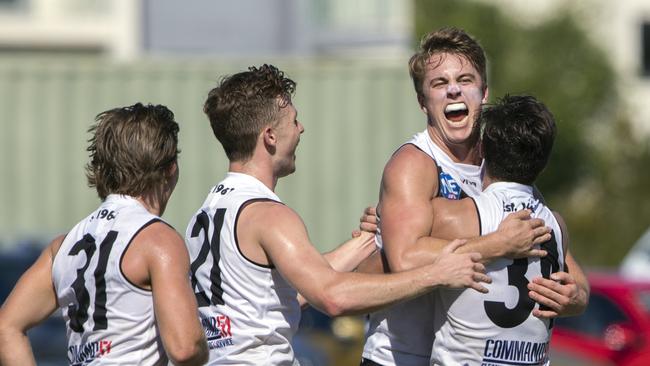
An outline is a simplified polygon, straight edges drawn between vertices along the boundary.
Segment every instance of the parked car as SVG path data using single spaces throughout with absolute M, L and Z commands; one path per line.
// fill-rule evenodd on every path
M 590 274 L 591 293 L 588 307 L 582 315 L 576 317 L 558 318 L 555 322 L 551 344 L 551 360 L 553 366 L 577 366 L 581 365 L 598 366 L 602 365 L 643 366 L 650 365 L 650 281 L 626 279 L 617 274 Z
M 619 270 L 624 277 L 632 279 L 644 279 L 650 281 L 650 227 L 638 240 L 632 247 L 621 263 Z

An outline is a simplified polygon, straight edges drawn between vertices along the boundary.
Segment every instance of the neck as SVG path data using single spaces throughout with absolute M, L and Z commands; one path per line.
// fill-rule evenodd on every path
M 452 143 L 447 141 L 443 141 L 433 130 L 434 127 L 427 125 L 427 131 L 431 140 L 449 156 L 455 163 L 459 163 L 475 165 L 480 165 L 481 159 L 477 146 L 477 137 L 471 136 L 465 141 L 461 143 Z
M 155 197 L 155 195 L 143 195 L 141 196 L 133 197 L 149 212 L 157 216 L 162 216 L 166 206 L 167 201 Z
M 277 182 L 278 178 L 269 167 L 265 164 L 256 163 L 252 159 L 244 162 L 240 161 L 231 161 L 229 165 L 229 172 L 240 173 L 249 175 L 254 177 L 260 181 L 270 189 L 274 192 Z
M 500 181 L 494 178 L 492 178 L 487 172 L 483 174 L 482 183 L 482 187 L 484 191 L 490 184 Z

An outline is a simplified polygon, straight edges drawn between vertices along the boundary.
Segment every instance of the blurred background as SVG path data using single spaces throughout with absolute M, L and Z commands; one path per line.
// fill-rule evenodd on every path
M 407 62 L 423 34 L 443 26 L 462 27 L 481 42 L 488 56 L 490 100 L 508 93 L 529 93 L 543 100 L 556 116 L 559 132 L 551 162 L 538 183 L 549 205 L 564 215 L 571 233 L 571 250 L 579 262 L 591 272 L 606 272 L 620 283 L 650 276 L 650 234 L 639 240 L 650 225 L 650 2 L 643 0 L 610 1 L 602 0 L 454 0 L 196 0 L 189 2 L 161 0 L 0 0 L 0 232 L 2 301 L 22 271 L 53 235 L 63 233 L 100 203 L 94 191 L 87 187 L 84 172 L 89 127 L 98 112 L 139 101 L 164 104 L 174 111 L 181 126 L 180 180 L 164 217 L 181 232 L 211 186 L 227 171 L 227 161 L 201 110 L 207 93 L 223 75 L 239 72 L 251 65 L 273 63 L 298 83 L 294 101 L 306 130 L 298 147 L 297 172 L 281 181 L 276 193 L 303 217 L 313 242 L 324 252 L 348 238 L 365 206 L 376 204 L 382 167 L 397 146 L 425 126 L 407 70 Z M 314 311 L 307 312 L 295 346 L 305 365 L 352 364 L 358 362 L 362 318 L 330 319 Z M 649 331 L 631 330 L 646 336 L 610 345 L 604 335 L 610 325 L 625 325 L 615 336 L 626 340 L 627 323 L 617 318 L 586 338 L 591 348 L 603 344 L 602 364 L 625 364 L 620 350 L 647 349 Z M 52 365 L 61 363 L 65 340 L 53 347 Z M 58 337 L 49 337 L 34 350 L 44 349 Z

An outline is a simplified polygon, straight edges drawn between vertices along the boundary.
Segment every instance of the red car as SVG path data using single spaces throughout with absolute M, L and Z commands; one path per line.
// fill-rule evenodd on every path
M 635 281 L 611 274 L 590 274 L 591 294 L 589 304 L 584 314 L 576 317 L 560 318 L 555 320 L 550 350 L 552 366 L 577 366 L 582 365 L 597 366 L 601 365 L 646 366 L 650 365 L 650 281 Z

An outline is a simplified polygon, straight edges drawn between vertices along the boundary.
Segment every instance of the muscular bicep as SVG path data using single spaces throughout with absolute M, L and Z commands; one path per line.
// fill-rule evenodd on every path
M 386 166 L 382 179 L 379 205 L 380 225 L 383 246 L 389 267 L 393 271 L 401 271 L 417 266 L 413 261 L 421 255 L 429 255 L 425 252 L 421 254 L 416 245 L 419 239 L 430 235 L 432 226 L 433 213 L 431 202 L 437 191 L 437 169 L 433 160 L 412 146 L 405 146 L 394 155 Z
M 246 240 L 257 242 L 266 254 L 272 264 L 289 284 L 294 288 L 312 305 L 320 307 L 320 291 L 334 280 L 336 272 L 310 242 L 305 225 L 297 214 L 286 206 L 273 202 L 264 202 L 250 205 L 240 213 L 238 225 L 238 232 L 246 231 Z
M 132 245 L 139 254 L 145 257 L 146 268 L 149 274 L 155 314 L 158 326 L 165 349 L 172 359 L 189 349 L 196 353 L 201 349 L 203 340 L 203 332 L 198 321 L 196 300 L 189 282 L 189 256 L 183 240 L 172 228 L 162 223 L 157 223 L 148 227 L 137 236 Z

